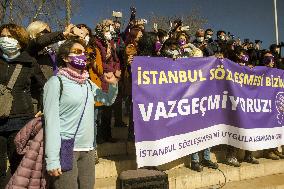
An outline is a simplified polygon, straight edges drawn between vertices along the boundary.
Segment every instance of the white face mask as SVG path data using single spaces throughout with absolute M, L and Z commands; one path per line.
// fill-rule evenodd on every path
M 224 35 L 219 36 L 220 39 L 224 41 L 226 38 Z
M 87 35 L 84 39 L 85 43 L 88 44 L 90 39 L 91 38 Z
M 20 47 L 18 41 L 16 39 L 8 37 L 0 37 L 0 49 L 1 49 L 3 53 L 3 57 L 8 60 L 9 59 L 13 59 L 20 55 Z
M 114 27 L 111 25 L 110 24 L 109 29 L 110 33 L 115 33 Z
M 210 35 L 206 35 L 206 39 L 211 39 L 213 37 Z
M 165 37 L 163 37 L 162 42 L 163 43 L 170 37 L 167 36 Z
M 198 42 L 203 42 L 204 41 L 204 37 L 198 37 L 196 38 Z
M 112 41 L 112 37 L 111 32 L 106 32 L 104 35 L 106 40 L 110 41 L 111 39 Z

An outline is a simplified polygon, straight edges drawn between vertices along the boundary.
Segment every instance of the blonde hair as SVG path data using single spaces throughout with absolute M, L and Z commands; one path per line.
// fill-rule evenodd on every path
M 31 23 L 27 28 L 27 32 L 28 32 L 31 39 L 35 39 L 41 31 L 42 31 L 48 27 L 49 27 L 47 23 L 40 21 L 35 21 Z

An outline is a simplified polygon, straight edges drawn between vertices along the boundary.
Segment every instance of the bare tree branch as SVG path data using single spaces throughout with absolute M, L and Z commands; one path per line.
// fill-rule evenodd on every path
M 39 5 L 33 18 L 33 21 L 36 20 L 43 7 L 44 3 L 45 5 L 46 0 L 41 0 L 40 3 L 40 5 Z
M 187 33 L 191 35 L 193 35 L 197 29 L 202 28 L 207 22 L 207 20 L 203 18 L 198 10 L 192 10 L 188 15 L 184 15 L 178 16 L 177 15 L 171 16 L 159 16 L 154 13 L 151 14 L 149 18 L 149 23 L 150 27 L 152 27 L 154 23 L 158 24 L 158 28 L 163 30 L 168 31 L 170 26 L 169 25 L 169 21 L 173 22 L 174 20 L 179 19 L 182 17 L 183 23 L 183 25 L 188 26 L 189 26 L 189 30 Z
M 9 12 L 10 10 L 9 18 L 10 22 L 14 22 L 13 15 L 13 0 L 10 0 L 9 3 Z
M 0 22 L 1 24 L 5 22 L 4 21 L 7 11 L 7 8 L 8 0 L 3 0 L 5 1 L 1 2 L 1 10 L 0 14 L 1 12 L 0 18 Z

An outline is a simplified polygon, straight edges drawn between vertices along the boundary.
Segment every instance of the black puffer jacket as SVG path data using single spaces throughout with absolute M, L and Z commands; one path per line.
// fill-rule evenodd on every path
M 0 56 L 0 84 L 7 85 L 16 66 L 16 64 L 22 64 L 22 69 L 17 79 L 12 91 L 13 99 L 13 103 L 10 118 L 17 117 L 28 117 L 33 116 L 34 112 L 32 100 L 31 95 L 31 83 L 37 87 L 38 89 L 42 89 L 46 80 L 34 58 L 31 57 L 28 53 L 24 51 L 16 58 L 9 62 L 7 62 L 4 58 Z

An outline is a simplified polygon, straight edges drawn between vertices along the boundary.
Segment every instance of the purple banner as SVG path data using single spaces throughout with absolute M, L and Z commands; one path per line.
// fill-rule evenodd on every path
M 220 144 L 228 144 L 245 149 L 254 150 L 262 149 L 283 144 L 282 134 L 283 134 L 282 126 L 284 122 L 284 84 L 283 77 L 284 71 L 265 67 L 256 67 L 252 69 L 237 64 L 227 59 L 218 59 L 214 57 L 202 58 L 189 58 L 174 60 L 167 58 L 141 57 L 135 57 L 132 66 L 132 73 L 133 81 L 132 85 L 133 95 L 133 108 L 137 157 L 139 166 L 152 165 L 157 165 L 153 159 L 157 158 L 166 157 L 165 149 L 156 149 L 161 152 L 155 158 L 147 150 L 155 150 L 154 148 L 162 143 L 168 143 L 168 148 L 173 150 L 169 153 L 174 153 L 173 157 L 178 158 L 200 150 L 209 147 Z M 194 147 L 195 142 L 191 142 L 188 149 L 181 147 L 180 143 L 188 139 L 194 140 L 194 131 L 196 136 L 201 136 L 197 140 L 199 144 Z M 171 140 L 175 141 L 180 139 L 182 141 L 172 145 Z M 266 132 L 272 136 L 265 136 L 263 132 Z M 215 134 L 209 132 L 209 128 L 216 130 L 212 130 Z M 202 133 L 208 133 L 208 136 L 202 136 Z M 163 163 L 174 160 L 170 158 Z M 245 138 L 252 141 L 245 142 Z M 151 149 L 148 145 L 154 146 Z M 266 140 L 267 137 L 272 139 Z

